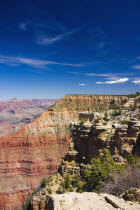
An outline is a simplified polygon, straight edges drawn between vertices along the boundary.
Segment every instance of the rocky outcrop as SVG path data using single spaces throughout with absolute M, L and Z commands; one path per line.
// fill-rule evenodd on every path
M 87 118 L 87 111 L 85 114 L 85 119 L 84 117 L 84 113 L 82 113 L 82 119 L 83 121 L 76 123 L 71 123 L 70 128 L 73 140 L 75 144 L 75 147 L 78 152 L 80 162 L 89 163 L 91 159 L 95 157 L 99 157 L 102 152 L 102 150 L 107 149 L 109 149 L 112 155 L 114 155 L 114 159 L 119 162 L 123 159 L 120 157 L 127 158 L 128 154 L 134 153 L 132 154 L 140 155 L 140 113 L 138 113 L 136 117 L 132 121 L 130 117 L 129 116 L 129 121 L 124 122 L 123 120 L 121 124 L 121 119 L 123 119 L 125 115 L 125 113 L 124 113 L 118 117 L 120 118 L 115 119 L 114 116 L 109 116 L 107 117 L 109 118 L 104 120 L 104 118 L 102 113 L 97 115 L 97 114 L 91 113 L 89 118 Z M 136 111 L 129 111 L 131 116 Z M 97 117 L 98 115 L 98 119 L 100 118 L 97 123 Z M 93 118 L 93 120 L 90 120 L 90 118 Z M 81 113 L 80 115 L 80 120 L 81 118 Z M 136 110 L 138 112 L 139 110 L 140 109 Z
M 110 103 L 120 103 L 128 97 L 124 96 L 105 96 L 83 95 L 70 95 L 65 97 L 47 110 L 35 121 L 25 126 L 17 132 L 6 136 L 0 137 L 0 209 L 3 210 L 11 210 L 20 209 L 23 204 L 27 198 L 29 193 L 33 191 L 40 183 L 43 177 L 47 175 L 51 175 L 55 173 L 58 169 L 62 159 L 67 153 L 69 149 L 69 144 L 70 136 L 69 127 L 70 123 L 77 123 L 79 119 L 78 118 L 78 113 L 87 110 L 96 111 L 96 108 L 109 106 Z
M 124 158 L 126 157 L 133 152 L 135 154 L 137 153 L 134 150 L 134 148 L 137 148 L 137 142 L 139 138 L 140 132 L 140 121 L 134 120 L 136 121 L 129 121 L 128 124 L 128 128 L 120 128 L 116 129 L 114 137 L 114 141 L 115 145 L 118 150 L 119 154 L 123 156 Z
M 31 207 L 32 210 L 68 210 L 66 209 L 73 210 L 77 210 L 75 209 L 83 210 L 87 209 L 94 210 L 104 209 L 105 210 L 122 209 L 129 210 L 138 210 L 140 209 L 140 205 L 139 204 L 135 204 L 131 202 L 127 202 L 121 198 L 116 197 L 112 195 L 106 194 L 97 194 L 93 192 L 91 193 L 87 192 L 83 193 L 77 193 L 71 192 L 73 193 L 69 193 L 57 195 L 50 195 L 46 196 L 42 199 L 43 198 L 39 199 L 37 196 L 32 200 Z

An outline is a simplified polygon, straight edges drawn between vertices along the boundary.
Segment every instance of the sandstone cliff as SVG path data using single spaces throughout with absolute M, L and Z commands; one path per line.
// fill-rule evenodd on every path
M 126 96 L 105 96 L 83 95 L 68 95 L 47 110 L 35 121 L 25 126 L 17 132 L 0 138 L 0 209 L 3 210 L 12 209 L 10 210 L 20 209 L 23 204 L 28 197 L 28 193 L 33 191 L 37 187 L 44 176 L 54 174 L 58 169 L 62 159 L 68 151 L 69 147 L 69 142 L 70 138 L 69 127 L 70 123 L 78 123 L 78 115 L 79 111 L 83 111 L 87 110 L 96 111 L 99 107 L 103 109 L 108 107 L 110 103 L 117 103 L 119 104 L 127 98 Z

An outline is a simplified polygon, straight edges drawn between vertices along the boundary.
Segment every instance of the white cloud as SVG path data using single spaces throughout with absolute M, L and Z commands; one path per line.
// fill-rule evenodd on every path
M 77 84 L 80 86 L 84 86 L 86 84 Z
M 111 75 L 113 74 L 108 73 L 110 74 L 103 74 L 91 73 L 85 73 L 85 76 L 96 76 L 107 77 Z
M 102 82 L 95 82 L 98 84 L 114 84 L 127 82 L 129 79 L 127 78 L 122 78 L 120 79 L 114 80 Z
M 27 27 L 27 23 L 21 23 L 21 25 L 20 23 L 18 27 L 23 31 L 26 31 Z
M 105 77 L 109 77 L 111 79 L 116 79 L 116 81 L 119 77 L 117 76 L 127 76 L 134 75 L 134 73 L 126 73 L 128 74 L 122 73 L 106 73 L 102 74 L 96 73 L 85 73 L 75 72 L 67 71 L 67 73 L 73 74 L 77 74 L 87 76 L 94 76 Z M 83 63 L 83 65 L 100 63 L 97 61 L 94 62 L 87 63 Z
M 22 64 L 34 67 L 40 68 L 44 68 L 49 65 L 58 65 L 63 66 L 80 67 L 85 67 L 88 63 L 84 64 L 86 63 L 71 64 L 73 63 L 65 63 L 53 61 L 42 60 L 29 58 L 22 57 L 18 57 L 8 56 L 0 55 L 0 63 L 12 66 L 22 65 Z
M 119 83 L 123 83 L 128 81 L 130 79 L 126 78 L 124 78 L 116 80 L 118 84 Z
M 134 81 L 131 82 L 135 84 L 140 84 L 140 80 L 136 80 Z
M 117 81 L 106 81 L 105 84 L 113 84 L 117 83 Z
M 47 36 L 42 36 L 42 35 L 37 38 L 39 39 L 35 40 L 36 42 L 37 43 L 43 45 L 49 45 L 54 43 L 54 42 L 62 40 L 67 37 L 74 32 L 71 32 L 73 31 L 69 32 L 53 37 Z
M 140 65 L 133 65 L 132 68 L 136 69 L 140 69 Z
M 123 79 L 119 79 L 112 81 L 106 81 L 105 84 L 109 84 L 122 83 L 126 82 L 130 79 L 126 78 L 121 78 Z
M 100 81 L 96 82 L 96 84 L 104 84 L 104 82 L 98 82 Z

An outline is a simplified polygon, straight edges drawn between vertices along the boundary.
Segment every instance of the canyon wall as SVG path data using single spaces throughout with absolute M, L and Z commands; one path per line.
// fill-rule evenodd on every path
M 78 113 L 87 110 L 96 111 L 96 109 L 103 105 L 106 107 L 111 103 L 116 103 L 120 104 L 128 97 L 124 96 L 107 96 L 85 95 L 68 95 L 63 98 L 54 105 L 46 110 L 38 119 L 31 123 L 24 126 L 23 128 L 16 132 L 6 136 L 0 137 L 0 210 L 9 210 L 21 209 L 27 198 L 29 193 L 31 193 L 34 189 L 38 187 L 43 177 L 47 175 L 51 175 L 55 173 L 58 169 L 61 163 L 63 157 L 67 154 L 69 147 L 70 134 L 69 127 L 71 123 L 78 123 Z
M 96 124 L 93 122 L 94 123 L 89 123 L 89 122 L 82 125 L 78 123 L 76 125 L 75 123 L 70 126 L 71 131 L 75 147 L 75 148 L 78 152 L 78 162 L 89 163 L 92 158 L 94 158 L 99 157 L 104 149 L 109 149 L 115 160 L 115 161 L 119 162 L 123 161 L 123 158 L 126 159 L 128 155 L 132 154 L 132 153 L 139 156 L 140 154 L 140 121 L 136 120 L 134 121 L 130 121 L 126 124 L 117 124 L 115 128 L 115 125 L 110 119 L 110 122 L 105 125 L 100 123 Z

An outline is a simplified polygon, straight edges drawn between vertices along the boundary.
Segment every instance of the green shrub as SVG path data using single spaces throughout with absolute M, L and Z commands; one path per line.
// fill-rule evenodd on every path
M 108 118 L 104 117 L 104 119 L 103 117 L 104 121 L 108 122 L 110 120 Z
M 96 124 L 99 123 L 99 119 L 97 119 L 93 122 Z
M 33 196 L 37 194 L 37 190 L 35 190 L 31 195 L 30 193 L 26 201 L 26 202 L 23 207 L 23 210 L 30 210 L 31 208 L 30 207 L 30 203 Z
M 45 188 L 47 184 L 47 180 L 48 179 L 44 178 L 43 179 L 41 182 L 41 187 L 44 188 Z
M 104 116 L 106 118 L 108 118 L 108 113 L 106 112 Z
M 129 189 L 132 188 L 140 188 L 140 158 L 136 157 L 132 156 L 134 155 L 129 155 L 127 160 L 129 161 L 124 165 L 124 169 L 122 173 L 111 174 L 109 175 L 113 178 L 112 179 L 108 179 L 106 183 L 105 181 L 100 191 L 101 192 L 103 192 L 111 194 L 118 196 L 119 196 L 124 193 Z
M 85 185 L 86 190 L 88 191 L 99 190 L 101 188 L 105 181 L 107 181 L 109 177 L 110 173 L 118 173 L 124 170 L 122 166 L 117 164 L 113 159 L 109 151 L 108 150 L 104 150 L 103 155 L 101 158 L 102 159 L 94 158 L 91 161 L 91 169 L 86 169 L 84 173 Z
M 108 117 L 108 113 L 106 112 L 103 119 L 108 122 L 109 121 Z
M 64 181 L 61 182 L 61 186 L 59 194 L 60 193 L 64 193 L 68 191 L 73 191 L 71 183 L 71 180 L 69 174 L 67 174 L 65 178 L 64 176 Z
M 74 190 L 72 186 L 69 187 L 69 192 L 73 192 Z
M 134 111 L 138 106 L 136 100 L 134 103 L 133 109 L 134 107 Z
M 119 111 L 115 111 L 111 114 L 114 116 L 118 116 L 122 114 L 122 112 L 120 108 Z
M 82 125 L 86 122 L 83 120 L 82 120 L 80 121 L 80 125 Z
M 127 165 L 134 166 L 136 166 L 140 167 L 140 157 L 136 157 L 131 154 L 129 156 L 128 154 L 127 161 Z
M 49 194 L 52 194 L 52 190 L 53 189 L 49 188 L 47 190 Z
M 110 104 L 109 109 L 117 110 L 121 107 L 118 105 L 114 104 Z
M 137 93 L 128 95 L 129 98 L 134 98 L 138 96 L 140 96 L 140 92 L 135 92 Z
M 28 210 L 29 209 L 29 205 L 31 201 L 31 198 L 30 195 L 26 201 L 25 206 L 24 204 L 23 210 Z
M 83 185 L 79 176 L 76 176 L 74 180 L 73 186 L 75 187 L 77 192 L 81 192 L 81 191 L 83 187 Z
M 65 185 L 66 189 L 69 189 L 71 185 L 71 182 L 69 174 L 68 173 L 65 179 Z

